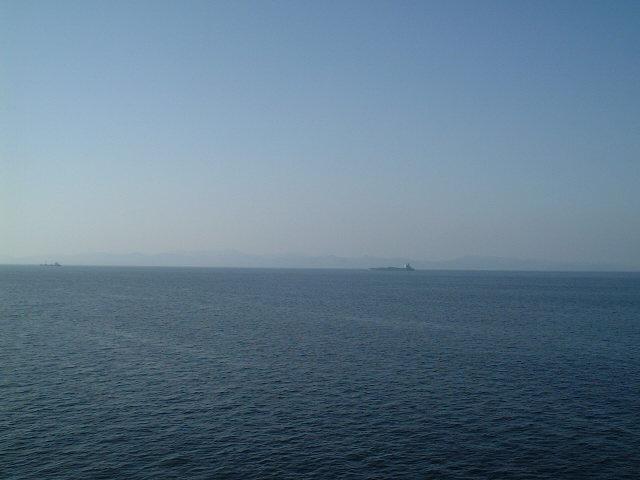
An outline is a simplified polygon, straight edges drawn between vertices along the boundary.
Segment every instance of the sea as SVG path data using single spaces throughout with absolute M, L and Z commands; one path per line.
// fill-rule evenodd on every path
M 0 271 L 0 479 L 626 479 L 640 479 L 640 274 L 427 271 L 399 272 L 351 270 L 159 268 L 1 266 Z

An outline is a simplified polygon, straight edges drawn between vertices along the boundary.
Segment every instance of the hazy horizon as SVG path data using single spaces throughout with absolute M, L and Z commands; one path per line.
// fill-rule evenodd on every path
M 365 255 L 354 257 L 344 257 L 332 255 L 311 256 L 298 253 L 283 253 L 268 255 L 259 255 L 233 250 L 222 251 L 174 252 L 145 253 L 135 252 L 120 254 L 97 252 L 69 255 L 40 255 L 24 257 L 12 257 L 0 255 L 0 265 L 37 265 L 59 263 L 66 266 L 167 267 L 258 268 L 349 269 L 366 269 L 383 266 L 401 266 L 409 262 L 417 270 L 461 270 L 494 271 L 568 272 L 640 272 L 640 267 L 615 264 L 572 262 L 557 262 L 541 259 L 469 255 L 454 258 L 442 259 L 411 258 L 406 256 L 390 257 L 380 257 Z
M 6 48 L 0 59 L 3 72 L 0 139 L 0 257 L 28 257 L 109 252 L 115 254 L 235 250 L 256 255 L 282 255 L 294 251 L 309 256 L 404 258 L 439 261 L 469 256 L 535 259 L 550 262 L 617 265 L 634 270 L 640 266 L 640 115 L 639 2 L 293 2 L 52 2 L 6 1 L 0 7 L 0 39 Z

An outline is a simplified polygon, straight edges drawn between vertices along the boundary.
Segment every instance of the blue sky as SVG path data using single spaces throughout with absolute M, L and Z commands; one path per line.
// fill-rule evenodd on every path
M 106 251 L 115 253 L 234 249 L 255 253 L 362 254 L 438 259 L 470 254 L 616 263 L 640 267 L 640 35 L 638 2 L 449 2 L 243 2 L 151 1 L 49 2 L 5 1 L 0 7 L 0 227 L 0 254 L 18 256 Z

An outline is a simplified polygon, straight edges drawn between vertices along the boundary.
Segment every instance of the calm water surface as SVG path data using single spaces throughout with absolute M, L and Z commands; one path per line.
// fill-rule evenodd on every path
M 0 479 L 186 478 L 272 479 L 454 479 L 565 478 L 640 479 L 640 274 L 418 272 L 60 267 L 0 267 Z

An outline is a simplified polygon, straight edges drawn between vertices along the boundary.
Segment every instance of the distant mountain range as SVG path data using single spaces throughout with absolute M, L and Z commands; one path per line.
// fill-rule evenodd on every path
M 607 264 L 568 263 L 540 260 L 482 256 L 465 256 L 449 260 L 437 261 L 418 260 L 406 257 L 383 258 L 370 256 L 352 257 L 342 257 L 330 255 L 322 256 L 310 256 L 298 254 L 264 255 L 253 255 L 231 250 L 224 251 L 178 252 L 151 254 L 134 253 L 126 254 L 92 253 L 91 254 L 34 256 L 17 258 L 0 255 L 0 264 L 38 264 L 57 261 L 64 265 L 146 266 L 236 267 L 257 268 L 336 268 L 359 269 L 383 266 L 395 266 L 410 263 L 417 269 L 442 270 L 491 270 L 562 271 L 636 271 L 640 269 Z

